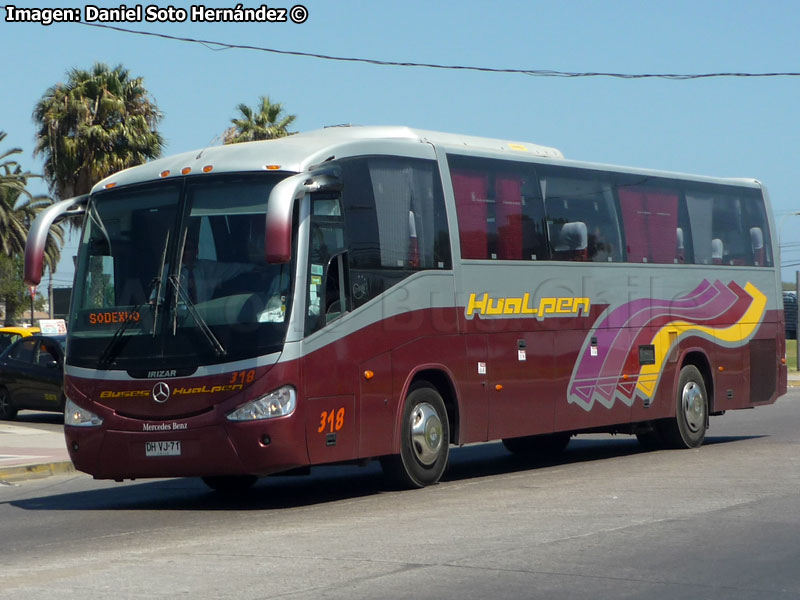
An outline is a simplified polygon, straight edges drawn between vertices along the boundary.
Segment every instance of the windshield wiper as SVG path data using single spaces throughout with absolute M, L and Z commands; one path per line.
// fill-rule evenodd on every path
M 162 309 L 161 295 L 162 289 L 162 278 L 170 236 L 169 230 L 165 239 L 160 266 L 156 276 L 146 288 L 143 301 L 138 303 L 129 313 L 140 313 L 141 309 L 146 303 L 152 303 L 154 310 L 152 333 L 154 338 L 156 334 L 159 313 Z M 112 361 L 118 354 L 118 346 L 123 335 L 133 321 L 126 319 L 114 333 L 98 359 L 98 368 L 107 369 Z M 109 238 L 98 216 L 98 224 L 106 237 Z M 157 287 L 156 297 L 151 296 Z
M 141 311 L 142 307 L 149 303 L 149 301 L 144 301 L 137 304 L 128 312 L 131 316 L 138 313 L 140 317 L 137 321 L 131 318 L 125 320 L 116 330 L 101 354 L 98 360 L 98 368 L 103 369 L 108 369 L 112 361 L 117 356 L 120 343 L 122 336 L 132 323 L 137 323 L 141 321 Z M 159 285 L 161 278 L 156 276 L 148 286 L 144 296 L 148 299 L 155 286 Z
M 212 331 L 205 320 L 196 308 L 185 289 L 181 285 L 179 276 L 175 275 L 169 275 L 168 280 L 173 286 L 177 295 L 181 298 L 203 334 L 208 342 L 218 357 L 227 355 L 227 351 Z M 177 320 L 177 301 L 174 307 L 176 318 Z
M 159 317 L 160 313 L 163 309 L 162 296 L 162 278 L 164 274 L 166 260 L 167 250 L 170 238 L 170 233 L 168 230 L 162 252 L 162 256 L 156 279 L 154 279 L 154 284 L 157 280 L 157 291 L 154 299 L 150 299 L 154 304 L 154 311 L 152 337 L 156 337 Z M 152 295 L 152 282 L 151 284 L 151 290 L 147 291 L 147 295 Z

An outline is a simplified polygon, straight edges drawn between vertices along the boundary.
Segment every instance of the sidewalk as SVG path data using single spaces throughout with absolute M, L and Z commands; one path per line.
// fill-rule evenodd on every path
M 11 422 L 3 421 L 0 424 L 0 482 L 11 482 L 72 472 L 75 470 L 67 451 L 63 431 L 46 431 L 15 425 Z

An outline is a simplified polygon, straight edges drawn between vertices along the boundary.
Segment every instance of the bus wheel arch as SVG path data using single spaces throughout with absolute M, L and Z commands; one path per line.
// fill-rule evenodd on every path
M 460 418 L 459 420 L 458 400 L 451 376 L 446 372 L 440 368 L 430 368 L 417 371 L 413 374 L 407 388 L 409 393 L 414 385 L 425 383 L 435 388 L 442 398 L 446 408 L 449 426 L 449 439 L 451 443 L 458 443 L 460 434 L 459 427 Z
M 684 360 L 678 374 L 677 385 L 672 392 L 675 404 L 675 417 L 664 420 L 660 424 L 659 431 L 660 437 L 668 448 L 683 449 L 698 448 L 704 441 L 712 404 L 709 389 L 713 389 L 709 384 L 712 380 L 709 367 L 705 357 L 701 355 L 702 359 Z
M 698 350 L 694 350 L 686 353 L 683 359 L 680 363 L 681 367 L 676 376 L 676 386 L 680 375 L 680 371 L 687 366 L 692 365 L 699 371 L 703 379 L 707 395 L 709 414 L 714 413 L 714 379 L 710 361 L 705 353 Z
M 406 389 L 400 412 L 398 453 L 381 457 L 380 462 L 387 477 L 393 485 L 402 488 L 419 488 L 437 483 L 445 470 L 449 459 L 449 446 L 453 437 L 453 421 L 457 419 L 456 405 L 449 378 L 442 371 L 426 370 L 415 373 Z

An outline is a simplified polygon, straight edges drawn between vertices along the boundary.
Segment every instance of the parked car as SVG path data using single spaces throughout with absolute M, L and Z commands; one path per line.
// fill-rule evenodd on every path
M 16 341 L 22 337 L 27 337 L 41 332 L 38 327 L 15 327 L 0 327 L 0 354 L 1 354 Z
M 15 418 L 19 410 L 27 409 L 63 412 L 64 406 L 63 381 L 64 347 L 66 339 L 65 335 L 45 336 L 37 334 L 19 339 L 15 342 L 0 355 L 0 419 L 10 420 Z
M 787 339 L 797 339 L 797 334 L 798 310 L 797 292 L 785 291 L 783 293 L 785 328 L 785 334 Z

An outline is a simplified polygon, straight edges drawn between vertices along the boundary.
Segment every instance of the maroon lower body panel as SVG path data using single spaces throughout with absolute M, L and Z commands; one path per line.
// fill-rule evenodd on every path
M 124 479 L 248 474 L 265 475 L 307 465 L 309 461 L 305 443 L 297 443 L 298 438 L 293 431 L 302 420 L 291 416 L 271 422 L 230 423 L 180 431 L 137 432 L 95 428 L 65 427 L 66 442 L 71 458 L 77 469 L 91 474 L 98 479 Z M 299 439 L 304 441 L 304 434 Z

